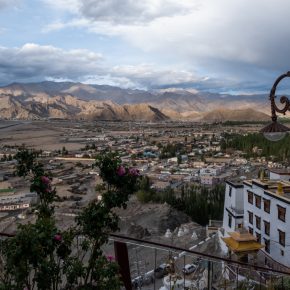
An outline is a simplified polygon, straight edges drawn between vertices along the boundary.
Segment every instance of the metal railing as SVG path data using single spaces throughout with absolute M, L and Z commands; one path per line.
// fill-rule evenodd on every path
M 202 289 L 264 289 L 276 289 L 283 290 L 290 289 L 290 269 L 288 270 L 271 269 L 267 267 L 237 261 L 221 256 L 210 254 L 210 250 L 206 253 L 165 244 L 112 234 L 110 237 L 110 242 L 121 242 L 127 244 L 131 277 L 133 289 L 155 290 L 160 289 L 189 289 L 193 290 Z M 166 264 L 169 268 L 170 260 L 174 260 L 176 275 L 172 275 L 168 269 L 166 271 Z M 188 272 L 186 269 L 186 265 L 193 265 Z
M 243 215 L 244 214 L 244 210 L 243 209 L 239 209 L 234 207 L 230 207 L 229 210 L 231 210 L 233 214 L 238 215 Z
M 126 290 L 137 289 L 150 290 L 185 289 L 192 290 L 219 289 L 223 290 L 244 289 L 252 290 L 257 289 L 266 290 L 270 289 L 285 290 L 290 289 L 290 269 L 285 267 L 285 270 L 275 269 L 234 260 L 218 255 L 211 254 L 211 248 L 206 252 L 201 252 L 180 247 L 152 241 L 133 238 L 116 234 L 111 234 L 108 243 L 103 247 L 106 254 L 115 254 L 117 262 L 123 267 L 122 261 L 118 261 L 118 257 L 123 259 L 128 261 L 128 270 L 127 277 L 123 277 L 124 280 L 130 281 L 130 286 L 126 286 Z M 122 245 L 123 251 L 121 257 L 117 252 L 116 244 Z M 5 238 L 14 237 L 10 234 L 0 233 L 0 237 Z M 128 250 L 124 259 L 124 246 Z

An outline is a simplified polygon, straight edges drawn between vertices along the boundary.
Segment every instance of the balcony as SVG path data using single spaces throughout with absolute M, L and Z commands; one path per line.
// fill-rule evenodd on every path
M 244 215 L 244 211 L 243 209 L 239 209 L 231 206 L 231 207 L 228 208 L 229 211 L 235 216 L 240 216 Z

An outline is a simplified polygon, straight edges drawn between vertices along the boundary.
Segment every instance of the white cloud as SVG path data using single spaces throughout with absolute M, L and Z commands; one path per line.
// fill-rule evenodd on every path
M 148 88 L 160 87 L 167 86 L 173 86 L 181 84 L 192 84 L 200 82 L 201 78 L 194 75 L 190 72 L 186 71 L 180 71 L 172 69 L 160 68 L 156 69 L 156 65 L 148 64 L 141 64 L 137 66 L 127 65 L 129 66 L 116 66 L 112 68 L 112 73 L 117 76 L 120 77 L 124 76 L 128 78 L 140 87 L 141 86 Z
M 139 64 L 137 65 L 128 65 L 108 67 L 106 68 L 107 74 L 103 75 L 92 75 L 87 77 L 82 81 L 86 83 L 103 84 L 108 84 L 128 88 L 149 89 L 172 88 L 190 88 L 194 87 L 203 88 L 206 86 L 212 86 L 216 87 L 216 81 L 206 77 L 201 77 L 189 71 L 173 69 L 166 67 L 161 67 L 155 64 Z
M 143 86 L 141 86 L 132 81 L 128 78 L 123 76 L 124 77 L 117 77 L 110 74 L 105 74 L 107 75 L 96 75 L 86 76 L 86 78 L 82 80 L 82 83 L 88 84 L 107 85 L 120 87 L 125 88 L 133 88 L 133 89 L 137 88 L 141 89 L 145 89 L 145 87 Z
M 18 81 L 27 82 L 47 80 L 54 80 L 59 81 L 64 80 L 79 81 L 87 83 L 104 84 L 116 85 L 117 86 L 135 88 L 155 88 L 199 84 L 203 82 L 203 79 L 188 71 L 169 68 L 160 68 L 153 64 L 126 65 L 120 66 L 110 66 L 105 60 L 102 55 L 88 50 L 81 49 L 69 50 L 65 50 L 52 46 L 44 46 L 32 43 L 28 43 L 19 48 L 14 48 L 0 47 L 0 83 L 3 84 Z
M 78 13 L 78 12 L 80 8 L 80 0 L 42 0 L 45 4 L 57 10 L 62 10 L 67 11 L 71 13 Z
M 195 64 L 207 66 L 217 63 L 224 67 L 231 61 L 235 65 L 240 62 L 246 64 L 256 65 L 262 68 L 284 68 L 288 58 L 290 40 L 288 36 L 290 32 L 288 13 L 290 9 L 290 2 L 283 0 L 258 0 L 254 2 L 250 0 L 238 0 L 234 1 L 222 0 L 218 1 L 212 0 L 205 0 L 198 10 L 194 10 L 191 14 L 182 16 L 178 15 L 170 18 L 161 18 L 147 25 L 129 26 L 113 26 L 107 22 L 107 30 L 117 33 L 133 45 L 145 51 L 170 56 L 179 61 L 189 61 Z M 95 32 L 102 33 L 97 26 L 93 26 Z
M 187 14 L 194 8 L 196 8 L 196 1 L 184 0 L 174 1 L 176 0 L 145 0 L 141 1 L 131 0 L 80 0 L 81 5 L 80 7 L 80 11 L 84 17 L 87 17 L 96 21 L 106 21 L 117 24 L 136 23 L 146 23 L 159 18 L 182 14 L 182 15 Z
M 284 0 L 237 0 L 233 1 L 225 0 L 185 0 L 181 1 L 165 0 L 146 0 L 142 1 L 130 0 L 74 0 L 77 11 L 72 20 L 53 24 L 47 30 L 54 30 L 69 27 L 81 27 L 98 34 L 120 37 L 130 45 L 135 47 L 148 54 L 148 58 L 159 56 L 164 59 L 169 59 L 177 64 L 184 64 L 186 69 L 197 68 L 214 76 L 223 76 L 236 80 L 245 78 L 249 81 L 251 74 L 263 78 L 267 70 L 274 74 L 288 70 L 289 66 L 290 29 L 288 11 L 290 11 L 290 1 Z M 63 7 L 73 0 L 62 0 Z
M 19 48 L 14 48 L 0 47 L 0 83 L 6 83 L 16 81 L 21 81 L 42 80 L 47 77 L 77 79 L 81 76 L 90 74 L 93 72 L 97 72 L 102 73 L 103 67 L 102 55 L 87 50 L 81 49 L 70 50 L 66 51 L 62 49 L 52 46 L 43 46 L 31 43 L 28 43 Z
M 0 0 L 0 10 L 10 6 L 11 7 L 19 4 L 20 0 Z
M 173 0 L 144 0 L 140 1 L 136 0 L 56 0 L 41 0 L 46 4 L 56 9 L 70 12 L 75 14 L 79 14 L 86 18 L 96 21 L 106 21 L 117 24 L 132 23 L 146 23 L 161 17 L 168 17 L 180 14 L 188 14 L 192 9 L 196 9 L 200 0 L 190 1 L 192 0 L 181 0 L 177 1 Z
M 42 32 L 46 33 L 61 30 L 67 28 L 83 28 L 90 29 L 91 23 L 88 19 L 84 18 L 76 18 L 72 19 L 68 22 L 63 22 L 59 20 L 55 22 L 49 24 L 45 26 L 42 30 Z

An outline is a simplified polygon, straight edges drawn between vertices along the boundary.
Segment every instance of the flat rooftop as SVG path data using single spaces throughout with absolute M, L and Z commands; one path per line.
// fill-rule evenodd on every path
M 243 186 L 243 181 L 245 181 L 239 178 L 230 178 L 232 179 L 228 179 L 226 182 L 230 185 L 236 188 L 244 187 Z
M 275 173 L 281 175 L 290 175 L 290 168 L 268 168 L 269 171 L 273 173 Z
M 254 185 L 258 186 L 264 189 L 266 193 L 268 193 L 274 196 L 278 197 L 288 203 L 290 202 L 290 182 L 285 180 L 281 180 L 259 179 L 251 179 L 253 180 L 248 180 L 244 181 L 244 184 L 252 187 Z M 278 186 L 281 185 L 283 189 L 283 193 L 278 193 Z

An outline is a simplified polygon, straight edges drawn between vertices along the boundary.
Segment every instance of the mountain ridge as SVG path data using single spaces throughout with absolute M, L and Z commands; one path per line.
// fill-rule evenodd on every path
M 234 95 L 205 92 L 194 90 L 172 89 L 156 91 L 148 91 L 136 89 L 127 89 L 106 85 L 90 85 L 81 83 L 44 81 L 37 83 L 13 83 L 9 85 L 0 87 L 0 96 L 1 100 L 0 111 L 0 118 L 22 118 L 26 119 L 43 118 L 67 118 L 85 119 L 132 120 L 154 121 L 177 120 L 212 121 L 218 119 L 222 121 L 229 120 L 245 120 L 257 118 L 263 120 L 268 119 L 269 107 L 266 96 L 262 95 Z M 248 109 L 248 113 L 240 111 Z M 222 109 L 223 113 L 217 111 Z

